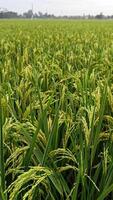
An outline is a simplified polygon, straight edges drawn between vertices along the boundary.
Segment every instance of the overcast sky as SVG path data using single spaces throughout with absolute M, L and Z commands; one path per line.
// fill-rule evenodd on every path
M 34 12 L 38 12 L 39 11 L 51 13 L 58 15 L 70 15 L 95 14 L 102 12 L 103 12 L 103 14 L 109 15 L 113 14 L 113 0 L 0 0 L 0 8 L 6 8 L 9 10 L 16 11 L 20 13 L 21 13 L 29 9 L 31 9 L 33 3 L 34 11 Z

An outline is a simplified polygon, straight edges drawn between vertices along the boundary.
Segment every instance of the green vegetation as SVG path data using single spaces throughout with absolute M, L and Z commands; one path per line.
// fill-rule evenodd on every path
M 113 199 L 113 21 L 59 21 L 55 20 L 21 21 L 6 21 L 4 20 L 0 22 L 0 123 L 0 199 L 7 200 L 96 200 Z

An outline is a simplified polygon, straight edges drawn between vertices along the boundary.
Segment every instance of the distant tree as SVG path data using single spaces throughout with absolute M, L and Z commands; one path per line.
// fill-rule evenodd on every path
M 6 12 L 1 11 L 0 14 L 0 18 L 18 18 L 19 17 L 17 13 L 16 12 L 8 11 L 4 11 Z
M 43 17 L 43 13 L 39 11 L 38 14 L 40 18 Z
M 97 19 L 104 19 L 106 17 L 102 14 L 104 13 L 101 13 L 97 15 L 94 17 Z
M 23 17 L 26 18 L 32 18 L 33 16 L 33 11 L 31 10 L 26 11 L 28 12 L 23 13 Z
M 36 12 L 33 16 L 34 19 L 35 17 L 35 19 L 39 17 L 37 13 Z

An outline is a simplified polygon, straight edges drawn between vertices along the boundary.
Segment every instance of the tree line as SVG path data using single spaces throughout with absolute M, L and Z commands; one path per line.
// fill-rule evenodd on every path
M 94 16 L 95 15 L 87 15 L 83 14 L 82 16 L 78 15 L 80 16 L 74 15 L 76 16 L 56 16 L 53 14 L 43 13 L 39 11 L 38 13 L 33 13 L 33 11 L 31 10 L 27 10 L 29 11 L 25 12 L 22 14 L 21 15 L 16 12 L 6 10 L 4 11 L 0 11 L 0 18 L 3 19 L 20 18 L 30 19 L 35 18 L 33 19 L 42 18 L 62 18 L 66 19 L 64 18 L 69 19 L 113 19 L 113 15 L 106 16 L 102 13 L 99 14 Z

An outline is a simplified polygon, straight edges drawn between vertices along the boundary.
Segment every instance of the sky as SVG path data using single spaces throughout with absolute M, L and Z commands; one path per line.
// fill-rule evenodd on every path
M 60 15 L 76 15 L 91 14 L 95 15 L 101 12 L 106 15 L 113 15 L 113 0 L 0 0 L 0 8 L 7 8 L 8 10 L 15 11 L 19 13 L 22 13 L 32 8 L 32 3 L 34 12 L 38 12 L 39 11 L 43 12 L 47 12 L 51 14 Z

